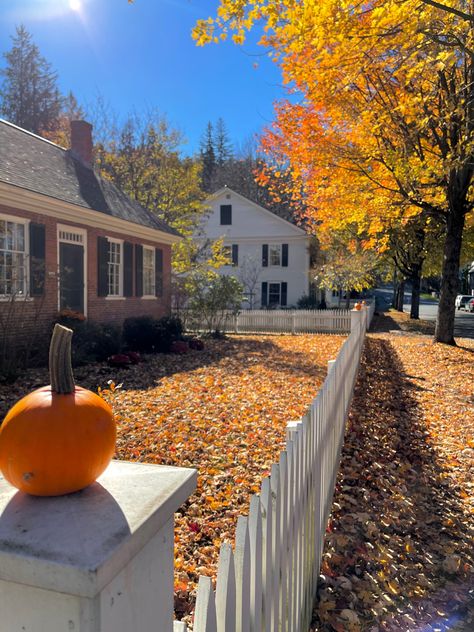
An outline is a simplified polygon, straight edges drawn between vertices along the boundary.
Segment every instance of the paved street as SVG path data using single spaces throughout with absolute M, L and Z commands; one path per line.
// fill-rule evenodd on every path
M 474 313 L 469 313 L 463 310 L 456 310 L 455 326 L 454 337 L 461 337 L 474 338 Z M 436 320 L 438 307 L 438 302 L 422 299 L 420 303 L 420 319 L 429 320 Z M 378 300 L 378 305 L 380 309 L 387 308 L 390 306 L 392 298 L 392 287 L 377 288 L 374 292 Z M 411 297 L 411 293 L 406 293 L 404 299 L 404 311 L 410 313 Z

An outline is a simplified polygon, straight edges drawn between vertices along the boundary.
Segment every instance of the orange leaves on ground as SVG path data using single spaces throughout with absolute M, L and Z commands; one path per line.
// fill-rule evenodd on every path
M 446 630 L 464 632 L 474 629 L 474 560 L 473 556 L 474 450 L 470 443 L 474 434 L 473 364 L 474 340 L 462 340 L 457 348 L 433 344 L 428 336 L 395 334 L 370 336 L 367 342 L 352 407 L 334 502 L 331 529 L 327 536 L 319 592 L 319 602 L 311 629 L 320 632 L 339 630 L 390 632 L 405 630 Z M 347 609 L 355 615 L 348 619 Z

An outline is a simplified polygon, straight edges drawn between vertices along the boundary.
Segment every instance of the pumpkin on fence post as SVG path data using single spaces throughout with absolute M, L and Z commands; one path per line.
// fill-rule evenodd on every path
M 49 354 L 49 365 L 51 384 L 31 392 L 15 404 L 7 414 L 0 428 L 0 470 L 7 481 L 22 491 L 38 496 L 58 496 L 81 490 L 91 484 L 106 468 L 115 452 L 116 427 L 111 408 L 103 399 L 91 391 L 75 385 L 71 362 L 71 330 L 56 323 L 52 336 Z

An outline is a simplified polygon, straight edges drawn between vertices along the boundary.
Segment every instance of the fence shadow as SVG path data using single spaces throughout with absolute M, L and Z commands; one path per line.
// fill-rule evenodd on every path
M 420 411 L 414 397 L 414 386 L 409 382 L 396 352 L 388 340 L 367 339 L 350 415 L 325 551 L 317 602 L 311 629 L 321 632 L 355 630 L 397 631 L 402 630 L 472 630 L 472 588 L 468 584 L 473 561 L 469 545 L 472 541 L 467 514 L 455 485 L 443 470 L 428 442 Z

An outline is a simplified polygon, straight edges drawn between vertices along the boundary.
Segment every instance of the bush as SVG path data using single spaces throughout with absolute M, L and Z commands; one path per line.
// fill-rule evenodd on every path
M 153 352 L 155 343 L 157 324 L 157 320 L 151 316 L 140 316 L 126 318 L 123 324 L 123 337 L 124 343 L 128 349 L 140 352 Z
M 153 352 L 169 352 L 173 342 L 180 339 L 183 331 L 183 327 L 179 318 L 175 317 L 164 317 L 160 319 L 156 319 L 150 316 L 141 316 L 128 318 L 124 321 L 123 332 L 124 342 L 128 349 L 135 351 L 152 353 Z
M 91 321 L 87 321 L 83 315 L 69 310 L 65 310 L 58 315 L 57 322 L 73 330 L 72 345 L 72 352 L 73 364 L 76 365 L 94 361 L 105 361 L 110 356 L 119 353 L 121 348 L 121 328 L 117 325 L 109 323 L 98 323 Z

